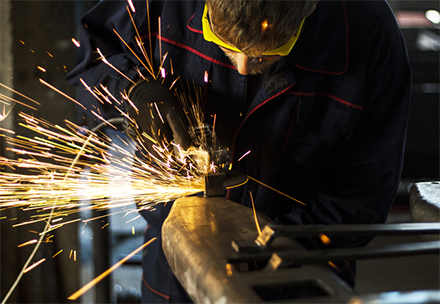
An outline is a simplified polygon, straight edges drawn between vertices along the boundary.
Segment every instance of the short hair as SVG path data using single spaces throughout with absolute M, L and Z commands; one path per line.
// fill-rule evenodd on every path
M 265 51 L 276 48 L 285 43 L 293 36 L 304 18 L 316 4 L 317 0 L 287 0 L 281 1 L 265 0 L 205 0 L 210 14 L 210 20 L 213 31 L 224 41 L 241 50 L 248 55 L 255 56 Z

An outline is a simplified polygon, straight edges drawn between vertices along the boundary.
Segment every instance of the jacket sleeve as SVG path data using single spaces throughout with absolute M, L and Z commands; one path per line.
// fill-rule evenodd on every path
M 121 115 L 116 111 L 114 98 L 121 101 L 121 95 L 133 81 L 139 77 L 139 72 L 147 73 L 144 66 L 146 61 L 136 41 L 137 31 L 142 38 L 149 37 L 150 32 L 155 32 L 157 27 L 157 18 L 152 24 L 149 32 L 146 5 L 146 1 L 134 1 L 135 12 L 129 11 L 127 1 L 111 1 L 103 0 L 83 16 L 80 31 L 80 52 L 84 54 L 84 59 L 67 75 L 67 82 L 79 86 L 78 99 L 86 108 L 89 114 L 93 111 L 102 115 L 105 119 Z M 86 89 L 86 85 L 92 90 L 100 90 L 108 99 L 102 98 L 98 99 Z M 147 43 L 146 47 L 147 55 L 152 52 Z M 108 63 L 104 62 L 99 54 L 98 49 Z

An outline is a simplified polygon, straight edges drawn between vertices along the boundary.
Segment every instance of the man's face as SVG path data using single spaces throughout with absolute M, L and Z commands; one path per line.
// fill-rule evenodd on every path
M 228 58 L 231 60 L 232 64 L 236 67 L 238 72 L 243 75 L 249 75 L 247 74 L 253 75 L 260 74 L 269 69 L 274 64 L 282 58 L 282 56 L 272 56 L 250 57 L 243 53 L 235 52 L 222 47 L 220 47 Z

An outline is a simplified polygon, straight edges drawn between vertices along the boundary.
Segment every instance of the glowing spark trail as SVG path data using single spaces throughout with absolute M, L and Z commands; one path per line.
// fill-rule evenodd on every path
M 43 258 L 41 259 L 37 262 L 33 264 L 27 268 L 23 270 L 23 274 L 24 273 L 28 272 L 36 267 L 42 263 L 47 259 Z
M 258 218 L 257 216 L 255 207 L 252 193 L 250 190 L 249 193 L 251 199 L 252 205 L 254 216 L 254 218 L 257 230 L 259 235 L 261 235 L 261 228 L 258 222 Z
M 152 238 L 152 239 L 145 243 L 137 249 L 125 257 L 120 261 L 107 270 L 103 273 L 87 284 L 69 297 L 67 298 L 70 300 L 76 300 L 82 295 L 93 287 L 99 282 L 116 269 L 128 260 L 137 253 L 147 246 L 152 242 L 156 240 L 156 238 Z

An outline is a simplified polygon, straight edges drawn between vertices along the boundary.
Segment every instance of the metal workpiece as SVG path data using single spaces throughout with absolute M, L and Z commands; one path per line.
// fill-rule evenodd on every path
M 410 192 L 410 205 L 411 221 L 421 223 L 431 222 L 435 222 L 440 223 L 440 181 L 433 181 L 431 182 L 421 182 L 417 183 L 411 187 Z M 421 236 L 422 239 L 427 240 L 440 240 L 440 234 L 438 233 L 433 234 Z
M 244 254 L 236 252 L 230 242 L 242 243 L 249 240 L 254 241 L 258 235 L 252 209 L 220 197 L 185 197 L 175 201 L 168 217 L 162 227 L 162 247 L 173 272 L 195 303 L 279 303 L 278 295 L 289 293 L 286 300 L 290 303 L 346 303 L 353 294 L 353 290 L 327 267 L 320 265 L 306 265 L 273 271 L 264 269 L 274 250 L 291 250 L 305 253 L 304 249 L 294 241 L 286 238 L 277 238 L 266 253 Z M 259 225 L 274 224 L 265 215 L 257 213 Z
M 256 239 L 254 244 L 262 250 L 266 247 L 270 246 L 274 239 L 278 237 L 320 237 L 323 235 L 330 237 L 346 237 L 367 236 L 390 235 L 415 235 L 440 234 L 440 222 L 438 223 L 410 223 L 388 224 L 366 224 L 344 225 L 269 225 L 265 226 L 261 233 Z
M 212 197 L 216 196 L 225 197 L 227 189 L 233 188 L 241 185 L 247 182 L 248 178 L 247 175 L 241 172 L 233 170 L 224 170 L 224 171 L 213 173 L 209 173 L 205 175 L 205 191 L 204 193 L 206 197 Z
M 226 180 L 226 175 L 223 171 L 219 173 L 209 173 L 205 175 L 205 193 L 204 191 L 205 196 L 210 197 L 218 196 L 223 197 L 226 195 L 226 189 L 224 184 Z
M 379 258 L 417 255 L 424 254 L 438 254 L 440 251 L 440 241 L 434 241 L 430 242 L 413 243 L 374 247 L 358 248 L 346 248 L 332 249 L 316 250 L 305 252 L 301 252 L 289 250 L 276 253 L 274 253 L 269 261 L 267 268 L 274 270 L 287 267 L 298 266 L 306 264 L 323 263 L 330 261 L 334 262 L 348 260 L 372 259 Z

